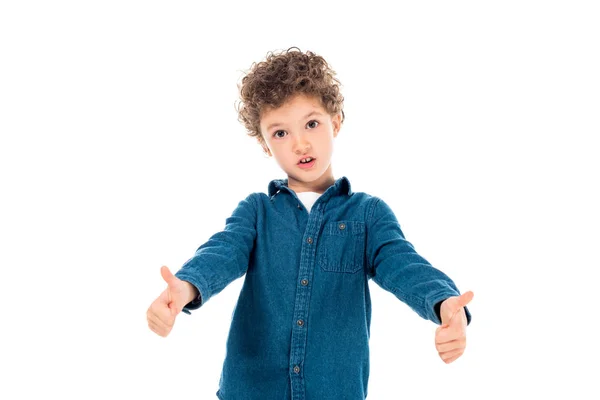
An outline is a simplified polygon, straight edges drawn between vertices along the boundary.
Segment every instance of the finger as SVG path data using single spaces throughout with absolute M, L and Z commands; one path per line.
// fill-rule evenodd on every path
M 173 299 L 175 296 L 172 295 L 173 290 L 173 286 L 168 286 L 161 294 L 155 302 L 159 305 L 153 309 L 157 312 L 155 313 L 160 316 L 163 321 L 167 322 L 175 317 L 178 313 L 178 308 Z M 179 279 L 175 277 L 174 279 Z
M 448 299 L 442 304 L 443 306 L 441 312 L 442 324 L 449 324 L 456 314 L 462 310 L 463 310 L 466 305 L 470 303 L 474 296 L 473 291 L 469 291 L 459 296 L 455 296 Z
M 443 321 L 443 326 L 448 327 L 449 327 L 453 324 L 453 320 L 454 320 L 457 313 L 456 311 L 452 311 L 452 313 L 448 316 L 445 317 Z
M 162 331 L 156 324 L 149 320 L 148 321 L 148 326 L 150 330 L 159 335 L 161 335 Z
M 453 362 L 457 359 L 462 356 L 462 352 L 461 354 L 459 354 L 449 359 L 443 361 L 447 364 L 449 364 Z
M 150 309 L 148 313 L 147 317 L 149 321 L 153 321 L 154 323 L 169 329 L 174 325 L 174 318 L 169 310 L 158 310 Z
M 474 296 L 474 294 L 472 291 L 468 291 L 459 296 L 458 300 L 457 311 L 469 304 L 472 300 Z
M 148 323 L 149 328 L 153 331 L 153 332 L 162 337 L 166 337 L 169 334 L 170 330 L 168 330 L 162 327 L 157 325 L 154 323 L 150 321 Z
M 465 335 L 464 331 L 460 328 L 452 327 L 441 329 L 438 331 L 436 331 L 435 340 L 435 344 L 442 344 L 447 343 L 463 338 Z
M 467 320 L 466 313 L 463 307 L 455 313 L 447 323 L 450 328 L 457 329 L 461 329 L 466 326 L 467 326 Z
M 439 353 L 440 357 L 444 360 L 447 360 L 452 358 L 458 355 L 460 355 L 464 353 L 464 349 L 455 349 L 445 352 L 441 352 Z
M 173 275 L 167 266 L 162 266 L 161 269 L 161 275 L 162 277 L 169 286 L 173 286 L 176 282 L 177 278 Z
M 457 311 L 462 308 L 460 301 L 460 296 L 454 296 L 447 299 L 443 302 L 441 307 L 440 312 L 441 321 L 442 325 L 449 325 L 450 322 L 455 315 Z
M 455 350 L 453 351 L 440 354 L 440 356 L 444 362 L 448 364 L 454 361 L 458 358 L 464 353 L 464 349 L 458 349 L 460 350 Z
M 165 329 L 170 329 L 173 327 L 174 323 L 174 319 L 171 314 L 167 315 L 155 314 L 151 320 L 158 325 L 165 327 Z
M 465 308 L 459 308 L 458 311 L 454 312 L 450 317 L 445 319 L 444 324 L 448 327 L 455 330 L 461 330 L 465 328 L 468 324 Z
M 459 339 L 453 340 L 452 341 L 444 343 L 436 343 L 436 348 L 439 353 L 443 353 L 451 351 L 457 349 L 464 349 L 466 346 L 466 340 L 463 338 Z

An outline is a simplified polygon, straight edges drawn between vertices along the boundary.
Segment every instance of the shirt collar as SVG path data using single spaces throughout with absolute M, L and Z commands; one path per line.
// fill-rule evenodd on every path
M 332 195 L 336 194 L 345 195 L 352 195 L 351 185 L 349 179 L 345 176 L 340 177 L 342 178 L 337 179 L 333 185 L 325 191 L 333 191 Z M 268 194 L 270 198 L 279 191 L 283 189 L 289 190 L 288 186 L 287 188 L 288 181 L 287 177 L 286 179 L 275 179 L 270 182 L 268 186 Z

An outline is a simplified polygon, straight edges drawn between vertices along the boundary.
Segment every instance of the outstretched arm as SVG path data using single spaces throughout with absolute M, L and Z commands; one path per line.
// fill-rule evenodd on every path
M 415 311 L 419 315 L 438 324 L 441 322 L 435 311 L 435 305 L 451 297 L 461 295 L 455 284 L 446 274 L 432 266 L 425 258 L 418 254 L 411 243 L 406 240 L 395 215 L 389 206 L 382 199 L 376 198 L 368 215 L 367 232 L 367 247 L 366 251 L 369 273 L 373 280 L 384 289 L 392 293 Z M 470 321 L 470 312 L 465 308 L 467 320 Z
M 184 312 L 198 308 L 234 280 L 242 276 L 247 270 L 256 237 L 257 209 L 252 194 L 239 202 L 231 216 L 227 218 L 224 229 L 211 236 L 208 241 L 200 246 L 193 257 L 189 259 L 174 276 L 193 285 L 200 294 L 185 305 Z

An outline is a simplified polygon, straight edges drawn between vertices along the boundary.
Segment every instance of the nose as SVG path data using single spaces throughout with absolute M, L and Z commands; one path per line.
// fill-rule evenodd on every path
M 304 135 L 301 134 L 296 136 L 297 138 L 294 142 L 293 148 L 295 153 L 298 154 L 303 154 L 307 153 L 311 146 L 309 142 L 306 139 Z

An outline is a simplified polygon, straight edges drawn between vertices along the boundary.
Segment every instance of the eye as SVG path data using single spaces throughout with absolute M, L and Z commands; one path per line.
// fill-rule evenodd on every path
M 308 126 L 311 130 L 312 129 L 316 128 L 319 124 L 319 122 L 315 120 L 312 120 L 307 123 L 307 128 Z
M 284 136 L 278 136 L 279 133 L 286 133 L 286 132 L 282 130 L 280 130 L 276 131 L 273 135 L 273 137 L 281 138 Z

